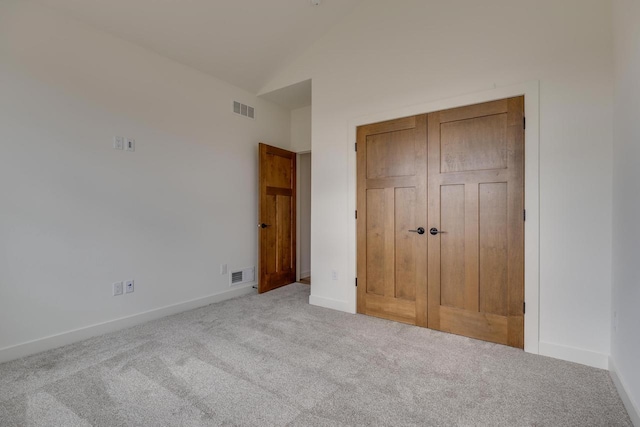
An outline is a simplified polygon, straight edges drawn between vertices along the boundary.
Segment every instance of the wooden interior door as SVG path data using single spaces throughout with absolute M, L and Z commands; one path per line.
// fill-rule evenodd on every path
M 296 154 L 292 152 L 260 143 L 259 148 L 259 265 L 258 292 L 262 293 L 292 283 L 296 281 Z
M 357 312 L 412 324 L 426 326 L 427 271 L 426 264 L 427 236 L 424 231 L 426 224 L 427 202 L 426 191 L 427 115 L 422 115 L 359 127 L 357 133 L 357 260 L 358 267 Z
M 428 235 L 428 327 L 461 335 L 522 348 L 524 344 L 524 97 L 518 97 L 428 114 L 428 203 L 429 229 L 434 229 Z

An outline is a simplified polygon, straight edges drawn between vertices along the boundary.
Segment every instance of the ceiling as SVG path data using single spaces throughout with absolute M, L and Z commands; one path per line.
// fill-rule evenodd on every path
M 292 110 L 303 107 L 310 106 L 312 103 L 312 84 L 311 80 L 306 80 L 301 82 L 260 95 L 260 97 L 266 99 L 287 109 Z
M 313 6 L 308 0 L 61 0 L 36 0 L 94 27 L 214 76 L 254 93 L 258 92 L 276 72 L 305 50 L 350 12 L 361 0 L 323 0 L 321 6 Z

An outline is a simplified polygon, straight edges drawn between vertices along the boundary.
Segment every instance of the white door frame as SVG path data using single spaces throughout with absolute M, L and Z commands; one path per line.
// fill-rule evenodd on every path
M 299 282 L 301 278 L 301 267 L 300 269 L 301 261 L 300 239 L 301 233 L 300 221 L 301 217 L 301 197 L 297 197 L 296 204 L 296 281 Z M 305 151 L 296 152 L 296 159 L 298 165 L 299 163 L 300 155 L 309 154 L 311 153 L 311 150 L 303 150 Z M 300 169 L 299 166 L 296 170 L 296 182 L 299 186 L 300 178 Z
M 515 85 L 496 88 L 484 91 L 373 114 L 352 119 L 348 125 L 349 137 L 348 182 L 349 200 L 349 212 L 355 212 L 357 204 L 356 154 L 353 148 L 356 141 L 356 132 L 358 126 L 404 117 L 427 113 L 523 95 L 525 96 L 525 115 L 526 119 L 525 140 L 525 207 L 527 215 L 525 226 L 525 297 L 526 306 L 524 334 L 524 350 L 530 353 L 539 354 L 539 119 L 539 80 Z M 356 244 L 357 240 L 356 219 L 349 221 L 348 270 L 353 277 L 357 277 Z M 356 291 L 355 286 L 349 296 L 348 304 L 352 313 L 356 313 Z

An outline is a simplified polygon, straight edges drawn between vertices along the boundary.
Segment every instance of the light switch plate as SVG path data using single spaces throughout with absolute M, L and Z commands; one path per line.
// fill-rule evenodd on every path
M 125 146 L 126 151 L 134 152 L 135 150 L 135 139 L 131 138 L 127 138 L 126 141 L 126 148 Z
M 131 279 L 124 282 L 125 291 L 126 293 L 130 293 L 134 292 L 134 280 Z

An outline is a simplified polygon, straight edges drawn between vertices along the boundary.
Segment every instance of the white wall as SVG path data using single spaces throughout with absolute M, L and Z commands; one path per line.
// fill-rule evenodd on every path
M 638 308 L 640 301 L 640 263 L 637 258 L 640 253 L 640 170 L 640 129 L 637 122 L 640 117 L 640 22 L 640 2 L 633 0 L 615 0 L 614 5 L 614 55 L 615 75 L 614 110 L 613 226 L 613 317 L 611 359 L 613 367 L 622 381 L 630 400 L 635 406 L 635 421 L 640 425 L 640 312 Z
M 420 0 L 367 0 L 304 55 L 280 72 L 262 91 L 268 92 L 308 78 L 313 78 L 313 190 L 312 259 L 313 269 L 312 302 L 347 310 L 355 309 L 354 271 L 348 270 L 348 259 L 354 257 L 355 235 L 349 232 L 350 221 L 354 221 L 349 205 L 356 192 L 349 190 L 349 154 L 356 136 L 349 133 L 349 123 L 361 117 L 513 84 L 540 81 L 540 347 L 543 353 L 575 360 L 591 360 L 597 366 L 605 366 L 610 346 L 611 269 L 612 101 L 611 2 L 599 0 L 490 0 L 479 2 L 473 0 L 431 1 Z M 338 272 L 338 281 L 331 280 L 331 270 Z
M 299 248 L 299 262 L 298 273 L 300 278 L 305 278 L 311 276 L 311 177 L 311 153 L 299 154 L 297 158 L 298 177 L 297 184 L 297 188 L 299 228 L 297 244 Z
M 230 290 L 229 277 L 220 275 L 220 264 L 227 263 L 230 269 L 256 266 L 257 144 L 261 141 L 289 148 L 290 112 L 233 86 L 64 17 L 30 2 L 10 0 L 0 3 L 0 290 L 0 349 L 82 327 Z M 232 98 L 256 106 L 258 119 L 253 121 L 230 113 Z M 111 283 L 134 277 L 136 286 L 134 294 L 111 297 Z M 114 134 L 136 138 L 135 154 L 111 149 Z
M 300 153 L 301 152 L 306 152 L 311 150 L 312 120 L 312 111 L 311 106 L 291 110 L 291 147 L 292 151 Z

